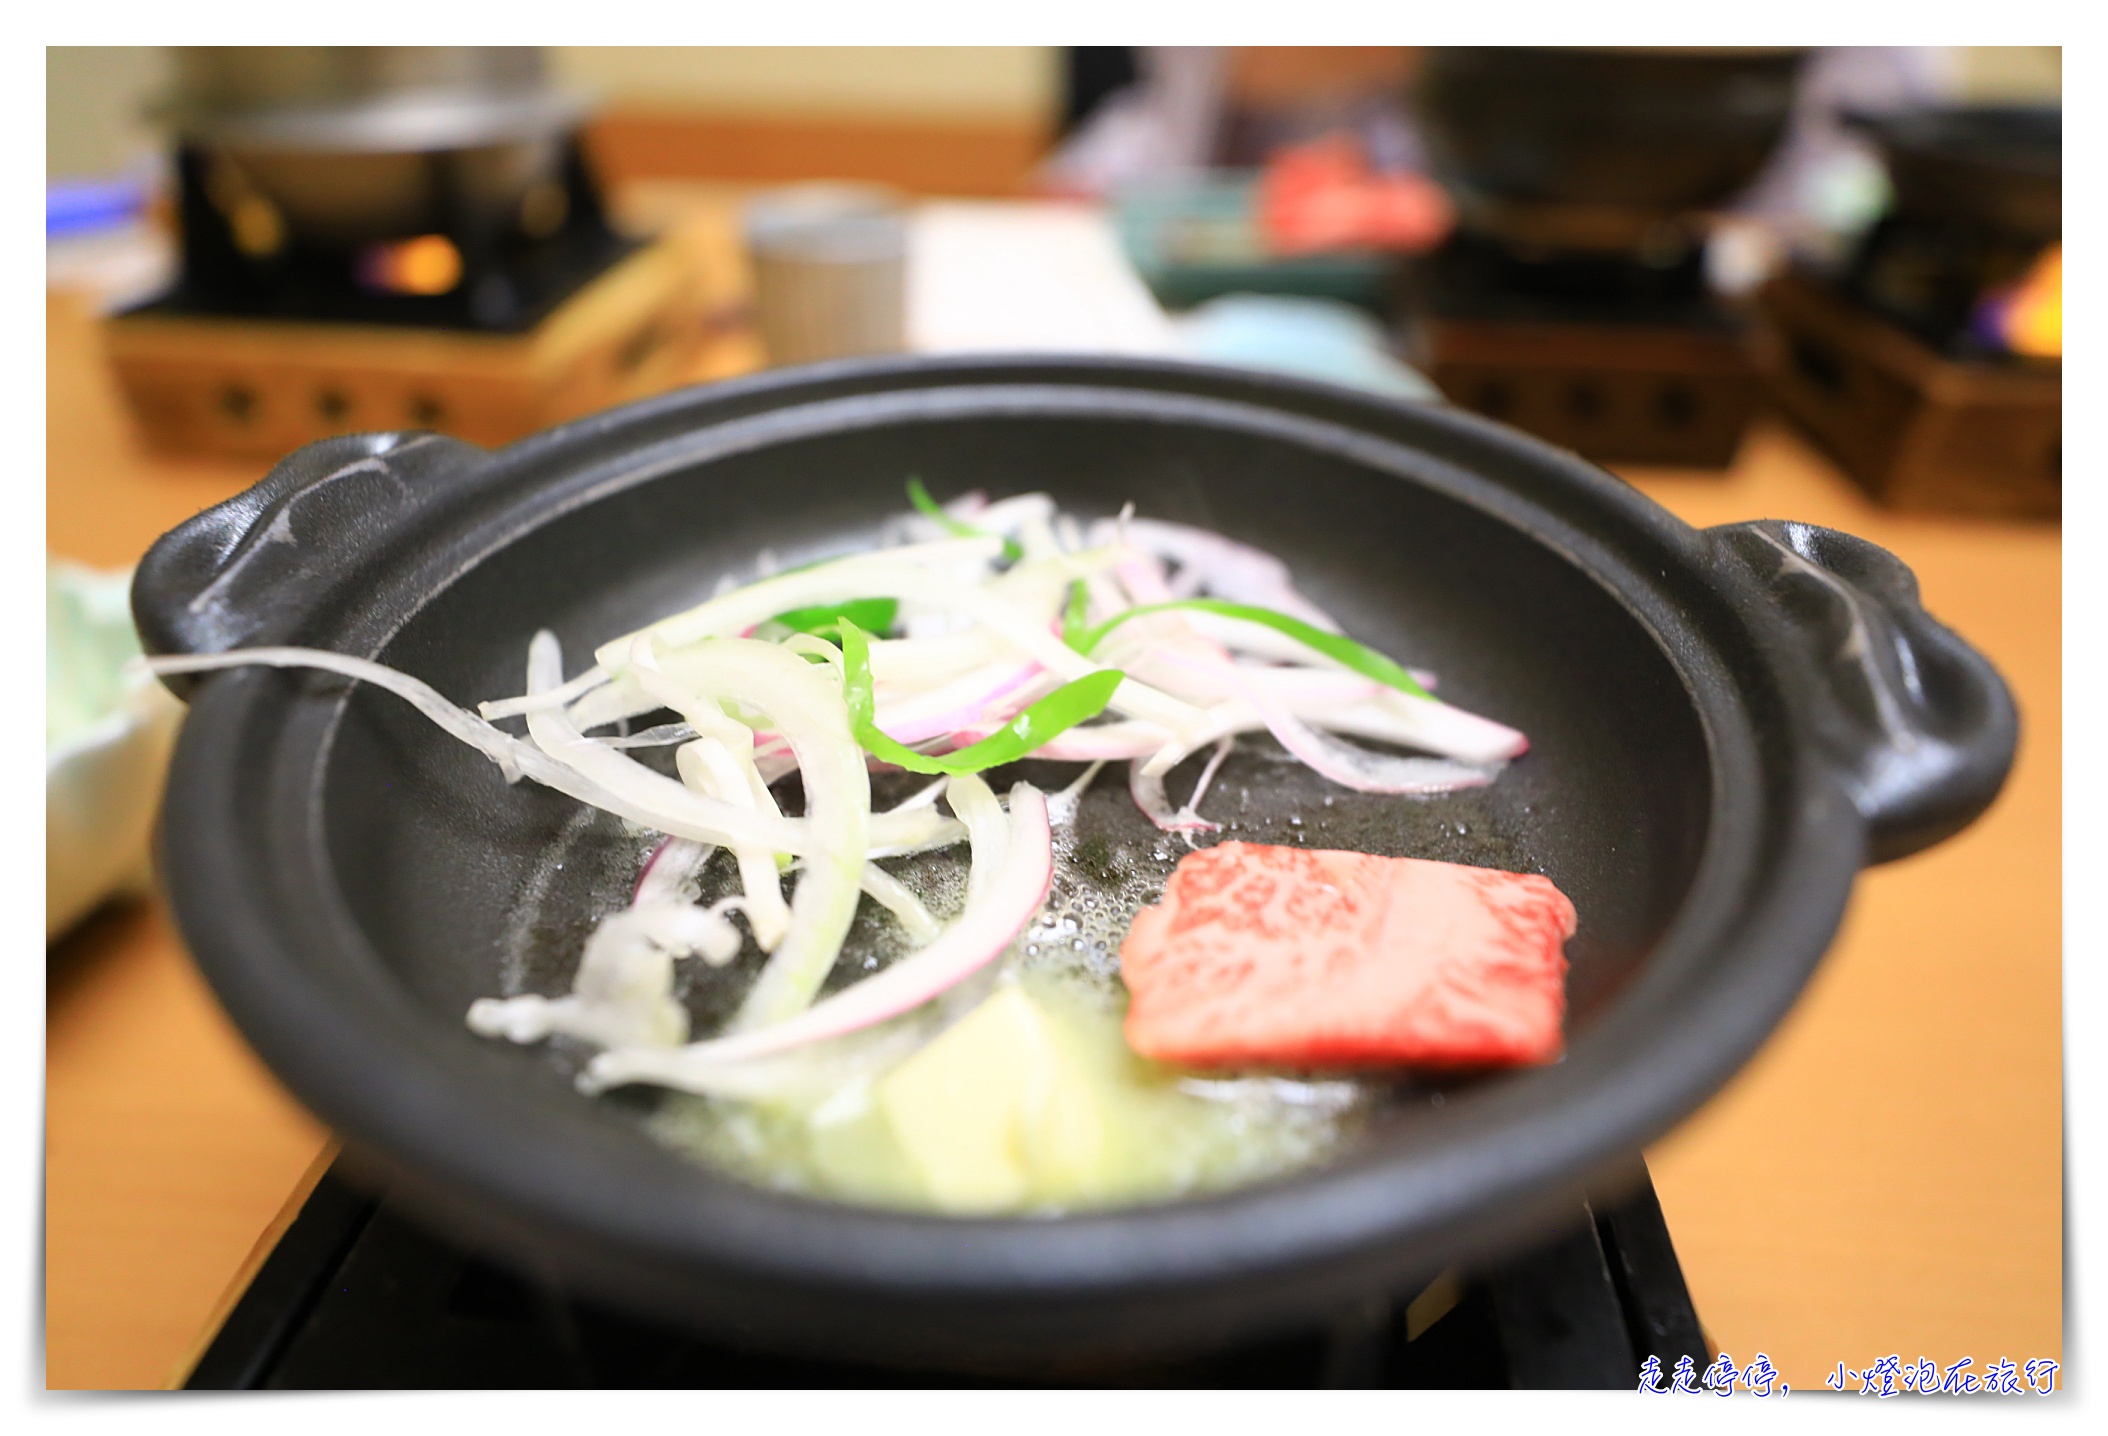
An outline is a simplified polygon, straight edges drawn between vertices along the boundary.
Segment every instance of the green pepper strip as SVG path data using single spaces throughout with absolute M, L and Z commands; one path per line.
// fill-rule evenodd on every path
M 1071 635 L 1065 628 L 1064 637 L 1072 648 L 1087 655 L 1115 628 L 1128 620 L 1156 613 L 1185 610 L 1206 612 L 1267 626 L 1336 661 L 1352 671 L 1409 695 L 1428 698 L 1433 696 L 1392 659 L 1375 650 L 1339 634 L 1330 633 L 1291 616 L 1262 607 L 1212 599 L 1190 599 L 1143 605 L 1124 611 L 1100 625 Z
M 916 508 L 956 537 L 969 538 L 989 537 L 982 530 L 950 514 L 936 502 L 918 477 L 911 477 L 906 484 L 908 496 Z M 1015 541 L 1005 537 L 1003 541 L 1003 556 L 1006 561 L 1014 563 L 1022 559 L 1023 551 Z
M 1073 648 L 1077 646 L 1077 639 L 1088 631 L 1086 585 L 1080 580 L 1071 582 L 1063 621 L 1062 636 L 1064 643 Z
M 892 598 L 865 598 L 795 609 L 778 614 L 767 622 L 795 633 L 820 634 L 838 620 L 846 618 L 868 631 L 883 636 L 893 629 L 899 602 Z
M 844 689 L 853 732 L 861 746 L 880 759 L 913 772 L 928 774 L 970 774 L 1017 761 L 1064 732 L 1103 713 L 1124 675 L 1117 670 L 1103 670 L 1068 683 L 1026 709 L 1001 728 L 968 747 L 939 756 L 924 755 L 898 742 L 876 727 L 867 635 L 850 619 L 838 620 L 833 631 L 840 636 L 844 660 Z

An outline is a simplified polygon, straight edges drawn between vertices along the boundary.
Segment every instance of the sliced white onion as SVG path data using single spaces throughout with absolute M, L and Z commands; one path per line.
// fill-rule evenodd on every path
M 1166 794 L 1166 773 L 1150 773 L 1141 761 L 1130 762 L 1129 777 L 1130 794 L 1136 805 L 1159 830 L 1178 832 L 1219 831 L 1221 825 L 1200 817 L 1197 809 L 1216 773 L 1234 745 L 1234 740 L 1226 736 L 1217 741 L 1214 752 L 1205 765 L 1192 794 L 1184 805 L 1174 811 Z
M 1349 732 L 1421 749 L 1473 765 L 1498 765 L 1528 749 L 1527 739 L 1519 731 L 1440 702 L 1375 684 L 1357 690 L 1358 677 L 1305 668 L 1285 669 L 1213 660 L 1166 644 L 1135 659 L 1136 666 L 1164 678 L 1193 698 L 1227 692 L 1235 695 L 1208 708 L 1208 722 L 1215 733 L 1230 734 L 1262 725 L 1281 734 L 1276 720 L 1299 721 L 1310 729 Z M 1341 771 L 1374 772 L 1388 763 L 1414 761 L 1367 753 L 1350 745 L 1336 744 L 1330 748 Z M 1145 766 L 1150 775 L 1159 776 L 1208 738 L 1207 727 L 1181 735 L 1181 741 L 1158 752 Z M 1361 753 L 1376 769 L 1352 757 Z M 1390 769 L 1399 782 L 1404 770 Z M 1312 740 L 1312 752 L 1326 746 Z
M 745 845 L 804 854 L 813 842 L 806 825 L 706 797 L 578 732 L 565 709 L 536 709 L 525 714 L 530 736 L 545 755 L 618 797 L 629 810 L 621 814 L 668 834 L 735 847 Z M 530 672 L 539 664 L 561 671 L 561 649 L 553 633 L 543 630 L 530 645 Z
M 1240 664 L 1230 671 L 1164 661 L 1161 654 L 1140 665 L 1175 689 L 1180 684 L 1172 677 L 1183 669 L 1186 676 L 1182 695 L 1197 701 L 1215 700 L 1208 711 L 1236 717 L 1232 732 L 1266 726 L 1262 717 L 1241 695 L 1248 692 L 1265 695 L 1273 704 L 1316 728 L 1372 738 L 1471 763 L 1501 762 L 1527 751 L 1527 738 L 1518 730 L 1436 700 L 1404 693 L 1351 674 L 1308 669 L 1282 669 Z
M 1063 681 L 1074 681 L 1107 667 L 1071 649 L 1043 625 L 1008 604 L 973 590 L 954 590 L 944 595 L 946 605 L 991 629 Z M 1179 731 L 1199 721 L 1198 710 L 1133 679 L 1123 677 L 1108 705 L 1118 712 Z
M 1373 752 L 1336 739 L 1308 725 L 1273 699 L 1247 686 L 1242 696 L 1257 711 L 1282 746 L 1324 777 L 1354 790 L 1374 793 L 1428 795 L 1491 783 L 1502 764 L 1465 764 L 1446 759 L 1395 756 Z
M 479 704 L 478 710 L 484 718 L 491 720 L 523 715 L 529 711 L 570 705 L 585 694 L 609 682 L 611 675 L 596 664 L 568 681 L 538 692 L 531 692 L 513 699 L 489 701 Z
M 977 626 L 940 636 L 914 639 L 875 637 L 868 648 L 875 693 L 882 697 L 904 693 L 916 693 L 1001 660 L 1016 664 L 1018 658 L 998 636 Z
M 630 908 L 602 917 L 586 944 L 568 996 L 551 1000 L 532 994 L 505 1000 L 483 999 L 472 1005 L 467 1018 L 471 1029 L 487 1036 L 505 1035 L 516 1041 L 530 1041 L 559 1032 L 603 1045 L 677 1046 L 688 1037 L 686 1009 L 672 996 L 672 962 L 676 956 L 703 949 L 728 958 L 739 950 L 739 936 L 718 912 L 701 914 L 686 900 L 636 902 L 635 893 Z M 561 649 L 553 634 L 543 630 L 530 642 L 525 687 L 530 700 L 556 692 L 561 683 Z M 539 705 L 528 710 L 539 715 L 550 710 Z
M 674 1049 L 687 1039 L 687 1011 L 671 992 L 673 959 L 696 952 L 722 963 L 737 952 L 741 939 L 724 918 L 724 903 L 707 910 L 682 901 L 629 906 L 602 919 L 587 942 L 570 995 L 554 999 L 531 995 L 507 999 L 480 999 L 468 1010 L 468 1025 L 479 1034 L 529 1043 L 559 1032 L 607 1047 Z
M 949 846 L 965 838 L 965 829 L 953 819 L 928 811 L 912 812 L 910 803 L 890 813 L 873 813 L 869 833 L 872 857 L 889 857 Z M 797 763 L 789 744 L 776 734 L 757 734 L 755 763 L 758 776 L 766 785 L 797 770 Z M 646 695 L 630 702 L 631 713 L 605 717 L 606 722 L 662 708 L 664 704 Z M 625 809 L 609 808 L 640 824 L 671 832 L 664 824 Z M 611 803 L 586 796 L 584 791 L 565 790 L 584 800 L 608 808 Z M 801 837 L 797 847 L 779 845 L 777 850 L 802 854 L 806 840 Z M 614 692 L 634 682 L 627 678 L 599 692 Z M 574 716 L 596 699 L 591 695 L 570 711 Z M 522 744 L 522 750 L 538 759 L 541 755 Z M 942 791 L 941 783 L 933 786 L 930 798 Z M 593 739 L 605 746 L 614 746 L 606 739 Z M 517 742 L 494 728 L 500 738 Z M 797 819 L 784 819 L 786 823 L 803 823 Z M 991 724 L 987 729 L 990 733 L 999 725 Z
M 404 699 L 453 736 L 491 758 L 511 782 L 522 776 L 646 828 L 706 843 L 727 845 L 735 835 L 773 844 L 781 851 L 803 853 L 811 844 L 802 820 L 780 819 L 774 824 L 688 793 L 681 785 L 600 746 L 603 755 L 658 780 L 658 786 L 636 786 L 626 779 L 612 786 L 506 733 L 451 702 L 422 681 L 381 664 L 333 652 L 293 647 L 263 647 L 213 654 L 160 656 L 145 660 L 148 669 L 160 675 L 260 666 L 321 670 L 364 681 Z M 666 802 L 668 788 L 679 799 Z
M 910 1012 L 982 968 L 1008 949 L 1045 899 L 1052 877 L 1052 843 L 1045 798 L 1027 784 L 1012 789 L 1002 866 L 983 896 L 927 947 L 777 1025 L 671 1049 L 629 1047 L 605 1051 L 594 1058 L 579 1084 L 588 1093 L 639 1080 L 696 1092 L 716 1090 L 727 1067 L 855 1032 Z
M 949 847 L 966 838 L 966 829 L 956 820 L 925 806 L 873 814 L 870 821 L 868 858 L 899 856 Z
M 963 583 L 896 560 L 908 549 L 897 549 L 790 573 L 734 592 L 642 630 L 663 654 L 674 654 L 712 635 L 741 631 L 787 608 L 884 596 L 965 617 L 989 630 L 1066 682 L 1084 677 L 1105 667 L 1070 649 L 1039 619 L 983 587 Z M 1181 731 L 1199 722 L 1200 714 L 1195 708 L 1132 679 L 1122 680 L 1109 705 L 1119 712 Z M 596 656 L 620 680 L 629 667 L 625 639 L 601 646 Z M 604 723 L 635 712 L 595 708 L 591 716 Z M 957 544 L 1000 543 L 976 539 L 950 541 Z M 583 704 L 592 704 L 601 694 L 588 694 Z
M 853 738 L 838 680 L 830 668 L 811 664 L 780 646 L 748 639 L 714 639 L 663 652 L 651 638 L 641 638 L 630 653 L 627 667 L 641 685 L 703 727 L 708 722 L 704 706 L 731 702 L 766 715 L 796 755 L 806 798 L 807 866 L 792 897 L 789 929 L 743 1003 L 734 1025 L 741 1030 L 775 1024 L 808 1006 L 832 966 L 856 912 L 870 837 L 869 784 L 862 751 Z
M 1158 829 L 1166 831 L 1217 831 L 1220 825 L 1194 815 L 1188 816 L 1173 808 L 1167 795 L 1164 776 L 1147 773 L 1143 762 L 1137 760 L 1129 764 L 1129 792 L 1136 806 Z
M 754 772 L 751 758 L 742 766 L 726 741 L 713 735 L 684 745 L 676 754 L 676 765 L 685 784 L 696 791 L 751 811 L 779 812 L 769 791 Z M 780 870 L 774 850 L 744 843 L 732 849 L 746 899 L 746 913 L 757 945 L 766 953 L 774 951 L 788 931 L 791 911 L 782 894 Z M 751 734 L 748 730 L 747 746 L 751 751 Z
M 1204 799 L 1215 776 L 1234 748 L 1234 738 L 1224 737 L 1218 741 L 1214 752 L 1205 764 L 1185 807 L 1187 813 L 1197 815 L 1198 806 Z
M 896 814 L 932 806 L 945 792 L 949 782 L 949 777 L 942 776 L 917 791 L 887 811 Z M 874 820 L 885 815 L 874 813 Z
M 596 661 L 613 675 L 626 671 L 635 640 L 648 636 L 662 652 L 674 650 L 701 639 L 739 635 L 785 611 L 876 597 L 909 597 L 892 590 L 927 582 L 931 569 L 962 561 L 986 561 L 1001 553 L 1002 540 L 996 536 L 948 539 L 849 556 L 763 579 L 604 643 L 596 652 Z
M 276 646 L 207 654 L 152 656 L 143 660 L 148 670 L 162 676 L 255 666 L 325 670 L 372 684 L 405 700 L 453 736 L 484 753 L 505 770 L 509 782 L 527 771 L 526 755 L 535 751 L 456 704 L 420 680 L 379 663 L 324 650 Z
M 1169 602 L 1178 597 L 1170 587 L 1162 564 L 1154 554 L 1130 545 L 1125 548 L 1113 572 L 1134 606 Z
M 927 944 L 939 934 L 940 926 L 919 898 L 904 884 L 873 862 L 866 862 L 860 879 L 863 892 L 885 907 L 900 921 L 911 941 L 918 945 Z
M 665 705 L 642 690 L 632 676 L 625 674 L 612 679 L 587 693 L 567 707 L 569 721 L 583 733 L 660 710 Z
M 597 737 L 592 740 L 619 751 L 627 751 L 632 749 L 669 746 L 690 742 L 698 736 L 694 728 L 685 722 L 660 725 L 632 734 L 609 737 Z
M 1036 525 L 1049 525 L 1056 513 L 1054 500 L 1047 493 L 1035 491 L 1010 496 L 981 506 L 968 519 L 976 528 L 1020 540 Z
M 970 910 L 985 900 L 1005 861 L 1009 840 L 1009 826 L 999 802 L 984 780 L 976 775 L 955 775 L 947 790 L 946 799 L 968 830 L 971 854 L 966 907 Z
M 983 533 L 1007 537 L 1019 542 L 1028 559 L 1035 556 L 1033 540 L 1036 529 L 1049 528 L 1059 518 L 1052 497 L 1042 492 L 1019 493 L 991 503 L 981 490 L 963 493 L 942 505 L 945 513 Z M 901 519 L 902 530 L 917 540 L 932 540 L 950 532 L 936 518 L 919 512 Z
M 1104 760 L 1090 762 L 1082 773 L 1066 787 L 1047 798 L 1050 826 L 1063 827 L 1072 824 L 1080 807 L 1081 798 L 1105 766 Z

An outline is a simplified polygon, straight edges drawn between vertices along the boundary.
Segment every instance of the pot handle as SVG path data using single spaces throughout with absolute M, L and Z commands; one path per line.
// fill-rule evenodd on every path
M 1792 662 L 1811 670 L 1821 736 L 1849 777 L 1855 804 L 1868 824 L 1870 861 L 1884 862 L 1923 850 L 1960 831 L 1991 805 L 2011 769 L 2018 737 L 2018 714 L 2007 686 L 1988 660 L 1923 609 L 1915 575 L 1889 551 L 1845 533 L 1805 524 L 1765 520 L 1716 527 L 1707 535 L 1763 583 L 1796 640 Z
M 347 435 L 314 442 L 284 458 L 257 485 L 195 516 L 157 540 L 138 564 L 131 590 L 132 613 L 145 650 L 150 654 L 207 653 L 282 641 L 310 611 L 315 600 L 359 570 L 403 520 L 428 506 L 486 456 L 481 448 L 437 434 L 412 431 Z M 173 675 L 162 681 L 187 701 L 199 675 Z

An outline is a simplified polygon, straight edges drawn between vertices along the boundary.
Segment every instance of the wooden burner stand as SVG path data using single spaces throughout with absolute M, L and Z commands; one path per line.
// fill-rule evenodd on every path
M 1760 297 L 1760 314 L 1776 340 L 1768 346 L 1768 378 L 1777 403 L 1835 458 L 1852 479 L 1880 502 L 1899 509 L 1987 516 L 2057 518 L 2061 512 L 2061 364 L 2053 361 L 1961 362 L 1946 358 L 1905 330 L 1804 275 L 1788 274 L 1768 285 Z
M 1518 427 L 1598 462 L 1658 464 L 1723 469 L 1731 463 L 1757 406 L 1761 386 L 1747 331 L 1734 324 L 1636 324 L 1420 312 L 1408 319 L 1408 345 L 1416 361 L 1451 403 Z
M 687 383 L 701 350 L 713 336 L 706 257 L 692 235 L 673 230 L 614 264 L 527 332 L 509 335 L 381 325 L 148 314 L 117 315 L 102 325 L 106 351 L 146 444 L 157 452 L 275 459 L 313 440 L 349 432 L 404 428 L 437 429 L 478 444 L 498 446 L 562 421 Z

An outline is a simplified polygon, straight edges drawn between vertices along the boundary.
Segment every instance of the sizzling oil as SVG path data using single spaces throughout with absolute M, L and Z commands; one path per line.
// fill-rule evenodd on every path
M 1177 836 L 1156 831 L 1134 808 L 1117 765 L 1100 776 L 1055 835 L 1055 871 L 1046 903 L 1000 961 L 944 1002 L 863 1036 L 833 1043 L 798 1090 L 766 1102 L 660 1094 L 643 1117 L 647 1131 L 674 1150 L 763 1186 L 832 1199 L 907 1208 L 933 1205 L 869 1099 L 886 1072 L 1005 983 L 1019 985 L 1063 1032 L 1069 1049 L 1117 1104 L 1121 1158 L 1089 1192 L 1024 1199 L 1014 1210 L 1030 1214 L 1164 1200 L 1231 1187 L 1317 1164 L 1346 1146 L 1384 1104 L 1399 1100 L 1440 1100 L 1441 1082 L 1420 1093 L 1412 1083 L 1308 1079 L 1297 1074 L 1198 1072 L 1140 1058 L 1120 1034 L 1128 997 L 1119 977 L 1118 948 L 1137 910 L 1159 898 L 1177 860 L 1192 848 L 1227 839 L 1422 857 L 1517 870 L 1530 867 L 1491 806 L 1469 791 L 1429 800 L 1360 794 L 1332 786 L 1264 739 L 1247 738 L 1220 773 L 1201 810 L 1222 825 L 1219 832 Z M 765 960 L 751 944 L 734 965 L 720 970 L 684 962 L 676 987 L 702 1034 L 723 1023 Z M 837 990 L 887 965 L 909 950 L 897 924 L 874 904 L 864 903 L 825 991 Z M 964 899 L 964 848 L 887 862 L 941 920 L 955 916 Z M 1028 763 L 988 776 L 1000 792 L 1019 777 L 1052 792 L 1076 776 L 1074 768 Z M 705 881 L 706 899 L 737 881 L 722 854 Z M 1170 778 L 1174 796 L 1188 792 L 1200 765 L 1196 758 Z M 913 789 L 904 779 L 896 792 L 876 783 L 873 803 L 883 808 Z

